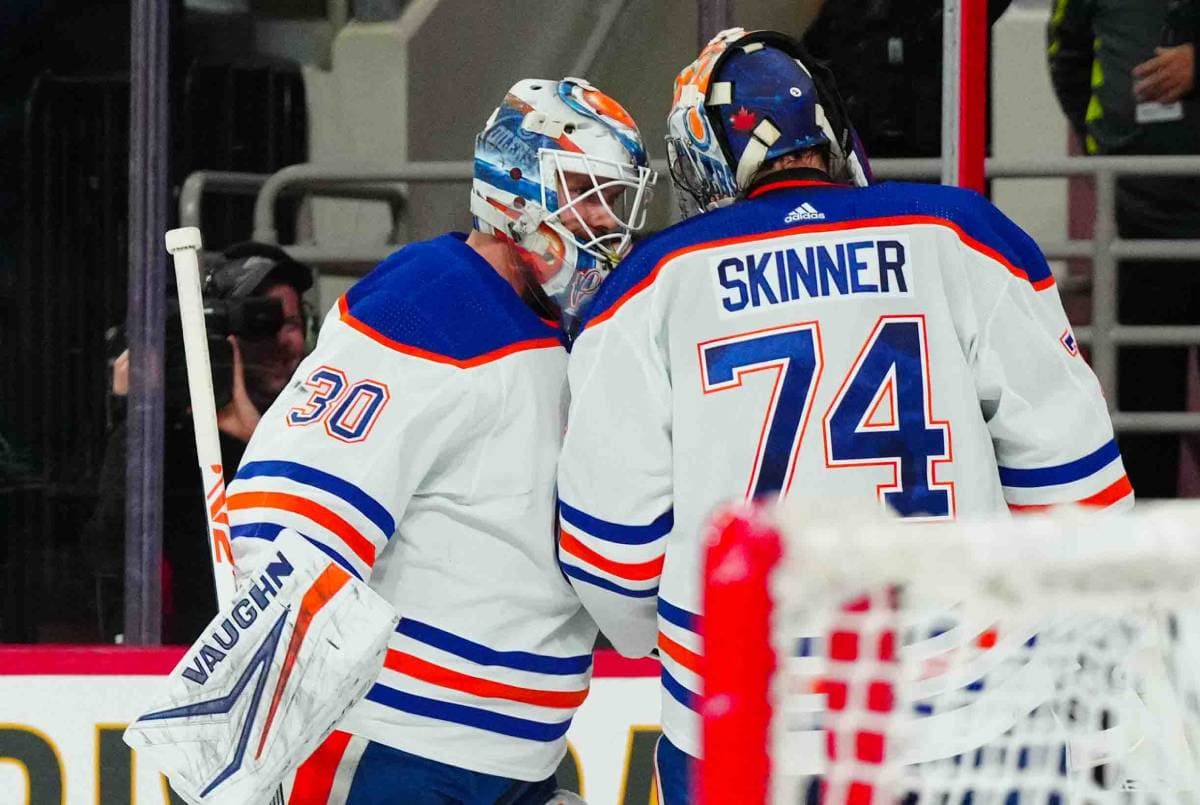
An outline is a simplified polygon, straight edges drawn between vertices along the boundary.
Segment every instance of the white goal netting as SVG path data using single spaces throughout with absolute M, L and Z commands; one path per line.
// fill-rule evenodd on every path
M 761 793 L 767 801 L 923 805 L 1065 805 L 1073 803 L 1200 803 L 1200 505 L 1177 504 L 1106 516 L 1072 511 L 992 522 L 936 525 L 876 519 L 824 519 L 810 512 L 761 513 L 727 523 L 709 558 L 705 635 L 706 801 L 715 802 L 738 791 L 738 768 L 721 789 L 722 751 L 722 727 L 753 731 L 736 717 L 767 696 L 762 741 L 746 735 L 751 751 L 762 745 L 770 780 Z M 722 598 L 736 579 L 731 565 L 751 569 L 739 596 L 761 596 L 774 664 L 756 677 L 752 661 L 742 680 L 722 664 L 745 664 L 753 629 L 740 628 L 726 648 Z M 776 538 L 779 557 L 755 580 L 752 558 Z M 755 605 L 735 605 L 753 616 Z

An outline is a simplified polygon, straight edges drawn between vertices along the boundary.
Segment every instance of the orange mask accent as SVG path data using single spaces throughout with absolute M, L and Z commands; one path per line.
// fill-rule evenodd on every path
M 583 93 L 584 99 L 592 108 L 602 115 L 610 118 L 629 128 L 636 128 L 634 121 L 627 111 L 616 101 L 598 90 L 592 89 L 585 89 Z

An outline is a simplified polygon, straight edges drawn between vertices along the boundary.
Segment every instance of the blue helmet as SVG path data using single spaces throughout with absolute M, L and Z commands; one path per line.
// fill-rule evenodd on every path
M 765 162 L 792 153 L 823 146 L 829 149 L 830 174 L 836 179 L 865 186 L 869 181 L 869 168 L 828 69 L 806 55 L 799 43 L 784 34 L 770 31 L 747 32 L 737 27 L 718 34 L 692 63 L 676 77 L 674 101 L 668 119 L 668 150 L 674 183 L 703 210 L 728 202 L 745 189 Z
M 747 46 L 733 48 L 722 63 L 710 89 L 708 104 L 721 129 L 721 136 L 731 155 L 736 158 L 737 174 L 752 173 L 765 161 L 791 153 L 828 144 L 829 138 L 817 122 L 818 91 L 810 74 L 797 60 L 780 50 L 753 43 Z M 740 185 L 747 177 L 736 175 Z

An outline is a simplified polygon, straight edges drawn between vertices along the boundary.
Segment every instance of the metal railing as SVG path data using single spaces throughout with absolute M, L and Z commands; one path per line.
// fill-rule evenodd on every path
M 278 239 L 274 213 L 278 199 L 285 194 L 303 192 L 327 195 L 372 183 L 468 183 L 473 176 L 473 161 L 450 162 L 412 162 L 383 167 L 370 165 L 343 165 L 304 163 L 287 167 L 270 176 L 259 191 L 255 202 L 253 240 L 275 244 Z M 351 253 L 341 248 L 334 254 L 309 246 L 287 246 L 288 253 L 297 259 L 308 262 L 332 262 L 339 257 L 342 262 L 361 263 L 378 263 L 395 249 L 386 247 L 364 248 Z
M 1116 179 L 1123 175 L 1200 176 L 1200 157 L 1123 156 L 1119 157 L 1073 157 L 987 160 L 986 173 L 990 179 L 1094 177 L 1096 196 L 1094 234 L 1091 240 L 1067 239 L 1039 244 L 1048 259 L 1091 258 L 1092 324 L 1074 329 L 1077 339 L 1091 347 L 1091 364 L 1111 405 L 1115 429 L 1124 432 L 1200 432 L 1200 413 L 1172 412 L 1123 412 L 1116 409 L 1118 346 L 1200 346 L 1200 326 L 1127 326 L 1117 322 L 1117 269 L 1119 259 L 1163 261 L 1200 259 L 1200 240 L 1139 240 L 1118 238 L 1115 219 Z M 465 183 L 471 179 L 474 164 L 470 161 L 449 162 L 416 162 L 385 166 L 305 164 L 290 166 L 270 176 L 259 190 L 254 209 L 254 239 L 277 243 L 274 213 L 277 200 L 286 193 L 344 190 L 370 183 L 404 182 Z M 877 160 L 871 164 L 880 179 L 938 180 L 942 166 L 939 159 Z M 384 247 L 334 255 L 313 246 L 286 246 L 297 259 L 324 262 L 372 263 L 383 259 L 392 250 Z M 653 166 L 665 176 L 666 162 L 656 161 Z
M 1095 182 L 1095 219 L 1092 239 L 1041 243 L 1047 258 L 1091 257 L 1091 324 L 1075 329 L 1077 340 L 1090 345 L 1092 366 L 1109 401 L 1114 427 L 1121 432 L 1200 432 L 1200 413 L 1172 412 L 1124 412 L 1117 410 L 1117 354 L 1119 346 L 1200 346 L 1200 326 L 1132 326 L 1118 324 L 1117 301 L 1118 262 L 1123 258 L 1155 261 L 1200 260 L 1200 240 L 1154 240 L 1118 238 L 1116 224 L 1116 181 L 1122 175 L 1200 176 L 1200 157 L 1074 157 L 1021 160 L 989 160 L 987 175 L 992 178 L 1036 178 L 1092 175 Z
M 190 174 L 182 186 L 179 199 L 179 214 L 180 226 L 194 226 L 203 230 L 202 201 L 205 194 L 224 194 L 257 197 L 265 184 L 272 178 L 271 174 L 200 170 Z M 392 228 L 391 237 L 396 234 L 407 203 L 407 197 L 403 190 L 394 183 L 367 180 L 349 184 L 314 183 L 303 187 L 295 186 L 287 188 L 287 192 L 275 195 L 276 201 L 288 194 L 357 200 L 376 200 L 386 202 L 389 206 Z M 344 252 L 327 252 L 314 248 L 306 262 L 318 263 L 348 260 Z M 306 259 L 299 254 L 306 250 L 302 247 L 289 247 L 289 252 L 296 252 L 297 259 Z M 276 242 L 276 236 L 269 242 Z

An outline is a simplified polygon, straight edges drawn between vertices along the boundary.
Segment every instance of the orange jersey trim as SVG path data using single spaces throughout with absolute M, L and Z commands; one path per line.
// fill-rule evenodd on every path
M 295 776 L 288 805 L 302 805 L 326 802 L 331 794 L 337 771 L 351 739 L 351 734 L 335 730 L 298 769 Z
M 755 189 L 746 195 L 748 199 L 753 199 L 769 192 L 782 189 L 804 187 L 838 187 L 845 188 L 849 185 L 830 181 L 812 180 L 802 180 L 794 179 L 765 184 Z
M 1031 280 L 1027 272 L 1013 264 L 995 249 L 973 238 L 955 223 L 935 216 L 908 215 L 860 219 L 851 221 L 809 224 L 791 228 L 725 238 L 693 244 L 673 251 L 659 259 L 648 275 L 624 294 L 606 310 L 590 320 L 587 326 L 594 326 L 611 318 L 624 304 L 650 286 L 668 263 L 693 252 L 752 242 L 808 233 L 832 232 L 871 228 L 882 228 L 918 225 L 932 225 L 949 229 L 969 248 L 1000 263 L 1010 274 L 1028 283 L 1038 292 L 1054 286 L 1055 281 L 1052 275 L 1040 280 Z
M 228 507 L 230 511 L 254 508 L 273 508 L 301 515 L 334 533 L 363 561 L 369 566 L 373 566 L 375 559 L 375 546 L 349 523 L 331 510 L 300 496 L 274 492 L 248 492 L 234 495 L 228 498 Z
M 1120 500 L 1133 493 L 1133 488 L 1126 474 L 1099 492 L 1086 498 L 1077 501 L 1049 504 L 1009 504 L 1009 510 L 1018 512 L 1044 511 L 1060 505 L 1068 505 L 1074 504 L 1092 507 L 1106 507 Z
M 661 631 L 658 632 L 658 645 L 661 651 L 680 665 L 697 674 L 701 673 L 701 655 L 687 648 L 670 638 Z
M 344 295 L 338 299 L 338 305 L 340 320 L 372 340 L 390 349 L 413 357 L 462 368 L 471 368 L 497 360 L 519 352 L 558 347 L 563 347 L 559 338 L 550 337 L 520 341 L 469 359 L 458 359 L 406 344 L 384 335 L 360 320 L 349 311 Z
M 569 554 L 590 564 L 597 568 L 630 581 L 647 581 L 661 574 L 665 556 L 660 555 L 655 559 L 640 563 L 623 563 L 609 559 L 589 548 L 567 531 L 561 530 L 560 547 Z
M 586 698 L 589 688 L 567 691 L 549 691 L 510 685 L 476 677 L 440 666 L 407 653 L 389 649 L 384 664 L 389 669 L 424 682 L 486 698 L 503 699 L 538 706 L 567 709 L 578 707 Z

